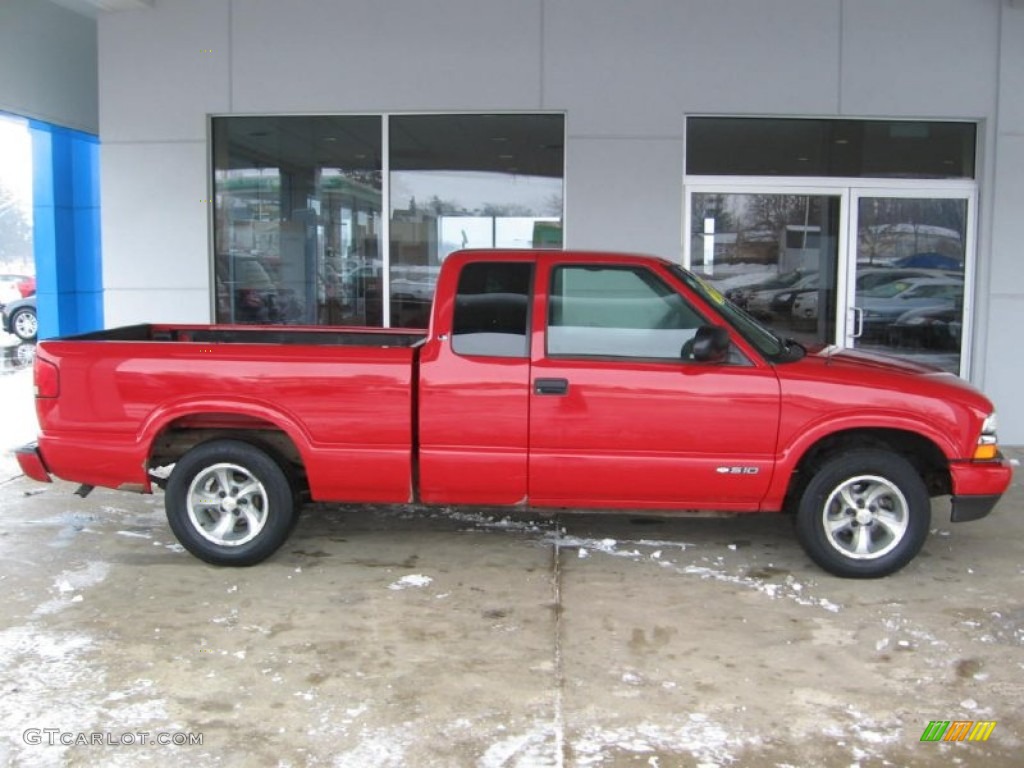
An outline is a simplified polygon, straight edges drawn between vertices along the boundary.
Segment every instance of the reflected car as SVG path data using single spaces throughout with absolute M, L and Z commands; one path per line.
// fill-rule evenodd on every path
M 755 282 L 745 285 L 730 286 L 724 290 L 724 296 L 741 308 L 746 308 L 750 295 L 760 291 L 783 290 L 793 285 L 803 278 L 807 276 L 808 272 L 795 270 L 776 275 L 768 279 Z
M 903 315 L 909 311 L 923 309 L 954 309 L 962 304 L 964 285 L 962 280 L 946 278 L 913 278 L 884 284 L 861 294 L 858 298 L 858 306 L 863 312 L 863 338 L 886 338 L 888 329 Z
M 818 272 L 811 272 L 806 274 L 788 287 L 781 289 L 770 289 L 754 291 L 748 295 L 745 309 L 756 317 L 768 319 L 781 315 L 788 317 L 791 315 L 793 302 L 798 295 L 810 289 L 817 290 L 818 284 Z
M 962 272 L 964 267 L 962 258 L 958 258 L 936 252 L 920 252 L 894 261 L 892 266 L 901 267 L 917 267 Z
M 23 341 L 32 341 L 36 339 L 38 330 L 36 303 L 36 298 L 33 294 L 27 298 L 16 300 L 0 306 L 0 312 L 2 312 L 2 327 L 5 332 L 14 335 Z
M 958 303 L 951 307 L 933 307 L 911 310 L 898 317 L 888 329 L 887 344 L 893 347 L 925 349 L 958 352 L 961 347 L 962 325 L 962 308 Z
M 36 291 L 36 278 L 30 275 L 5 273 L 0 275 L 0 304 L 8 303 L 34 295 Z
M 856 279 L 856 291 L 858 300 L 862 293 L 895 281 L 921 277 L 929 277 L 958 279 L 957 274 L 941 270 L 922 268 L 858 267 Z M 818 317 L 819 290 L 804 291 L 794 299 L 792 306 L 793 323 L 799 327 L 816 325 Z

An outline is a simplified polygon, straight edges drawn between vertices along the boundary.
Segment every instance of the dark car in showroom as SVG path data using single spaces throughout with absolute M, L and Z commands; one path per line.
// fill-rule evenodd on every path
M 23 341 L 33 341 L 37 338 L 38 327 L 36 305 L 36 295 L 16 300 L 0 306 L 0 312 L 2 312 L 2 328 L 6 332 L 14 335 Z

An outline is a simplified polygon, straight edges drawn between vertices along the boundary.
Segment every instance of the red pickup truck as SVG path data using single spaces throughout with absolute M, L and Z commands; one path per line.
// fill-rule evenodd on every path
M 997 448 L 994 408 L 981 393 L 952 375 L 902 361 L 831 348 L 809 349 L 775 335 L 688 271 L 658 258 L 587 252 L 489 250 L 456 252 L 442 264 L 429 330 L 177 325 L 138 325 L 40 343 L 35 363 L 36 403 L 41 430 L 37 443 L 18 451 L 26 475 L 47 482 L 52 474 L 73 482 L 144 492 L 163 485 L 169 524 L 184 547 L 203 560 L 222 565 L 252 565 L 272 555 L 287 539 L 302 501 L 383 502 L 597 510 L 788 512 L 795 516 L 797 537 L 813 561 L 836 575 L 871 578 L 894 572 L 916 556 L 929 531 L 932 496 L 951 495 L 951 520 L 966 521 L 987 515 L 1011 481 L 1011 468 Z

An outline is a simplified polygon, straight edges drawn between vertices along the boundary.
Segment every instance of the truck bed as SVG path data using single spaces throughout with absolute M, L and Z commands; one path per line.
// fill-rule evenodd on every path
M 417 348 L 426 332 L 401 330 L 141 324 L 48 341 L 39 346 L 37 367 L 51 364 L 59 374 L 59 397 L 36 399 L 41 429 L 39 443 L 54 475 L 83 484 L 149 490 L 150 445 L 169 445 L 184 435 L 210 435 L 228 427 L 288 440 L 278 448 L 303 466 L 314 500 L 408 501 L 411 495 L 413 427 Z

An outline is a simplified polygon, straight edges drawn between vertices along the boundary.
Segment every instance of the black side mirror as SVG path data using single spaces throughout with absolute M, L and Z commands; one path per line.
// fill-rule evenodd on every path
M 715 363 L 723 361 L 727 355 L 730 343 L 730 337 L 727 329 L 720 326 L 703 325 L 698 328 L 693 340 L 692 359 L 699 362 Z

